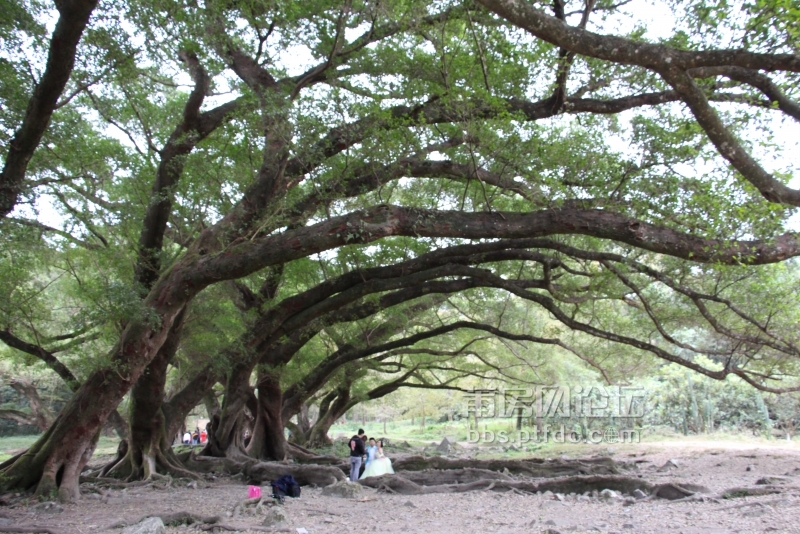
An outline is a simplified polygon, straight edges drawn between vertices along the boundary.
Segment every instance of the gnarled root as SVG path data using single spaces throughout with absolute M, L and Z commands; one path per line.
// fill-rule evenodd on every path
M 311 485 L 324 486 L 328 485 L 333 481 L 339 481 L 344 479 L 344 474 L 342 470 L 336 467 L 321 465 L 297 464 L 287 464 L 279 462 L 260 462 L 246 467 L 244 473 L 252 483 L 259 483 L 274 480 L 285 474 L 291 474 L 300 485 Z

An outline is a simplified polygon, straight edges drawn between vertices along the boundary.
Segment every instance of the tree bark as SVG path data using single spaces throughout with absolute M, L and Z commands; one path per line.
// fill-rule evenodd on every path
M 186 312 L 185 308 L 175 320 L 167 340 L 139 378 L 131 390 L 130 401 L 130 430 L 129 445 L 126 457 L 118 467 L 109 471 L 110 475 L 125 476 L 130 480 L 150 479 L 156 474 L 167 474 L 188 475 L 187 471 L 183 469 L 172 452 L 171 446 L 174 435 L 168 433 L 163 407 L 168 367 L 179 346 Z
M 249 398 L 252 394 L 252 389 L 250 385 L 250 377 L 252 373 L 252 365 L 237 363 L 232 368 L 229 373 L 221 410 L 218 416 L 212 418 L 212 425 L 213 433 L 209 433 L 209 441 L 201 454 L 210 456 L 223 457 L 233 448 L 237 446 L 237 432 L 240 427 L 239 423 Z
M 9 144 L 4 166 L 0 178 L 0 217 L 4 217 L 14 209 L 21 191 L 29 161 L 39 144 L 73 70 L 78 43 L 93 11 L 97 4 L 97 0 L 64 0 L 55 4 L 60 14 L 51 38 L 48 57 L 44 73 L 35 87 L 31 97 L 22 123 Z
M 274 371 L 261 372 L 257 383 L 258 397 L 258 405 L 252 440 L 248 448 L 248 454 L 252 457 L 265 460 L 281 461 L 286 459 L 287 455 L 286 441 L 283 421 L 281 416 L 282 404 L 282 393 L 279 374 Z

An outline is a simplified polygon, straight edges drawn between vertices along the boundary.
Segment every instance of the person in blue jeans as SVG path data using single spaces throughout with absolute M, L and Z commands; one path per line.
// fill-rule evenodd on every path
M 350 452 L 350 476 L 349 480 L 353 482 L 357 481 L 359 477 L 359 473 L 361 465 L 365 452 L 365 433 L 363 429 L 359 429 L 357 435 L 353 436 L 349 442 Z

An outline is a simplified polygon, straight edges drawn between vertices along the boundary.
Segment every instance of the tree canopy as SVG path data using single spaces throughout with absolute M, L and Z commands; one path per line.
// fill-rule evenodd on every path
M 311 401 L 333 413 L 400 387 L 448 388 L 467 376 L 542 383 L 537 365 L 576 360 L 612 384 L 669 362 L 718 380 L 732 374 L 766 392 L 798 389 L 798 238 L 792 218 L 800 204 L 790 131 L 800 119 L 796 11 L 783 1 L 721 2 L 674 0 L 672 28 L 654 27 L 648 3 L 605 0 L 287 1 L 192 2 L 148 0 L 126 3 L 9 1 L 1 26 L 0 124 L 5 159 L 0 181 L 0 303 L 0 339 L 13 350 L 3 354 L 27 366 L 42 361 L 76 392 L 30 453 L 5 463 L 2 488 L 58 489 L 65 500 L 78 495 L 78 474 L 91 455 L 99 429 L 110 416 L 125 433 L 117 408 L 129 393 L 129 450 L 112 471 L 130 478 L 186 469 L 164 447 L 190 409 L 205 400 L 216 418 L 207 454 L 281 458 L 287 454 L 282 428 Z M 255 418 L 253 439 L 245 448 L 239 430 L 245 409 Z M 216 407 L 216 383 L 224 384 L 223 404 Z

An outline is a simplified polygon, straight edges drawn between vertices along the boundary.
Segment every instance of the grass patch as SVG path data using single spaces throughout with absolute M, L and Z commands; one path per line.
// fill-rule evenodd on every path
M 28 448 L 32 445 L 39 439 L 40 435 L 25 435 L 19 436 L 0 437 L 0 462 L 5 461 L 21 451 Z M 94 454 L 97 455 L 115 455 L 120 440 L 116 437 L 109 437 L 101 436 Z

